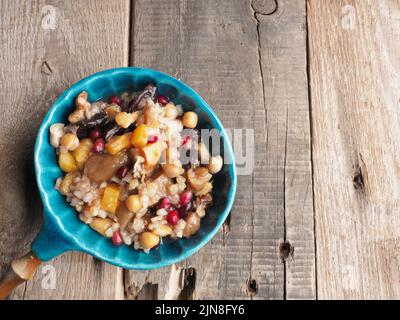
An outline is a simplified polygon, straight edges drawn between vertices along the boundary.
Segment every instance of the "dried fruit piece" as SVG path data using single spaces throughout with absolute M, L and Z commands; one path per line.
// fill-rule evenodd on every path
M 133 145 L 137 148 L 142 148 L 146 146 L 148 140 L 149 132 L 148 128 L 145 124 L 141 124 L 133 131 L 132 135 L 132 139 L 131 141 Z
M 158 245 L 160 241 L 160 237 L 157 235 L 151 232 L 142 232 L 139 237 L 139 241 L 141 245 L 144 249 L 151 249 Z
M 106 232 L 112 225 L 114 223 L 113 220 L 106 218 L 105 219 L 101 218 L 95 217 L 90 224 L 90 225 L 93 229 L 99 233 L 104 236 L 106 236 Z
M 120 188 L 119 186 L 114 184 L 110 184 L 105 188 L 103 196 L 100 205 L 102 209 L 112 214 L 115 214 L 119 199 L 120 193 Z
M 160 159 L 163 151 L 166 147 L 165 143 L 159 142 L 154 143 L 143 148 L 143 152 L 147 163 L 151 165 L 156 165 Z
M 128 209 L 126 206 L 124 201 L 120 202 L 116 210 L 116 215 L 118 219 L 118 221 L 120 225 L 120 229 L 123 230 L 127 227 L 129 223 L 132 219 L 134 215 L 134 213 L 129 210 Z
M 131 112 L 136 111 L 140 102 L 142 101 L 142 99 L 150 98 L 153 100 L 154 100 L 156 93 L 157 87 L 153 85 L 149 84 L 151 85 L 147 85 L 143 91 L 138 95 L 133 98 L 128 104 L 126 112 Z
M 114 155 L 121 151 L 130 147 L 131 145 L 131 136 L 130 132 L 120 136 L 116 136 L 112 137 L 108 143 L 107 141 L 105 148 L 107 152 L 113 155 Z
M 101 183 L 110 179 L 111 179 L 118 169 L 122 166 L 126 165 L 129 161 L 128 157 L 126 153 L 121 152 L 115 155 L 105 154 L 92 154 L 89 158 L 85 163 L 84 174 L 91 180 L 98 183 Z

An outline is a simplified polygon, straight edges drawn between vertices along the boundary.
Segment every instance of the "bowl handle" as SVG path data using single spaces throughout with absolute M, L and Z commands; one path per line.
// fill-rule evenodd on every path
M 26 281 L 31 280 L 36 270 L 42 261 L 35 256 L 32 251 L 26 255 L 16 260 L 12 261 L 11 266 L 5 275 L 0 282 L 0 300 L 4 299 L 12 292 L 14 288 Z
M 74 245 L 63 236 L 63 232 L 61 232 L 59 226 L 55 223 L 54 218 L 50 215 L 45 213 L 45 221 L 40 232 L 39 233 L 32 244 L 32 251 L 20 258 L 12 261 L 11 266 L 6 274 L 0 281 L 0 300 L 4 299 L 19 285 L 33 278 L 36 270 L 43 261 L 47 261 L 67 251 L 77 249 Z
M 45 215 L 44 223 L 39 233 L 35 239 L 32 244 L 32 250 L 36 257 L 37 257 L 42 261 L 47 261 L 52 259 L 59 255 L 60 255 L 67 251 L 76 250 L 76 246 L 71 243 L 64 235 L 64 234 L 54 220 L 54 217 L 49 214 L 44 213 L 44 217 Z

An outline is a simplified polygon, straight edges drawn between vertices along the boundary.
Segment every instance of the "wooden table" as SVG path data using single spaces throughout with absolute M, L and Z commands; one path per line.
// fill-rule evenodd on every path
M 36 131 L 48 109 L 62 91 L 79 79 L 100 70 L 120 66 L 140 66 L 158 69 L 183 80 L 199 92 L 213 107 L 227 128 L 254 129 L 254 168 L 250 174 L 240 176 L 234 209 L 223 228 L 207 246 L 183 263 L 159 270 L 144 272 L 122 270 L 80 253 L 68 253 L 42 266 L 32 281 L 16 290 L 10 299 L 231 299 L 400 298 L 400 52 L 400 1 L 394 0 L 126 0 L 23 1 L 2 0 L 0 4 L 0 103 L 1 107 L 0 148 L 0 272 L 4 272 L 11 260 L 27 251 L 42 222 L 40 203 L 35 185 L 32 156 Z M 48 284 L 52 273 L 56 275 L 55 287 Z

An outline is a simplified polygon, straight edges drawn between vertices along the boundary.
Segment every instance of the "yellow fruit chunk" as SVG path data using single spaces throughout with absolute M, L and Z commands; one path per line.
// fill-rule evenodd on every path
M 120 190 L 119 186 L 118 186 L 114 184 L 110 184 L 105 188 L 103 196 L 100 204 L 101 208 L 102 209 L 112 214 L 115 214 L 118 203 L 119 202 Z
M 143 152 L 147 163 L 151 165 L 156 165 L 158 162 L 164 149 L 165 143 L 161 142 L 157 142 L 149 145 L 143 148 Z
M 82 139 L 78 148 L 73 151 L 73 154 L 77 163 L 78 167 L 81 169 L 83 168 L 84 164 L 89 157 L 93 146 L 93 142 L 89 139 Z
M 90 224 L 91 227 L 96 231 L 104 236 L 106 236 L 106 230 L 108 230 L 113 224 L 113 220 L 106 218 L 105 219 L 101 218 L 95 217 Z
M 160 237 L 157 235 L 151 232 L 142 232 L 139 237 L 139 241 L 143 248 L 146 249 L 150 249 L 158 245 L 160 241 Z
M 130 132 L 120 136 L 115 136 L 112 138 L 110 140 L 105 146 L 106 151 L 110 154 L 114 155 L 121 151 L 121 150 L 129 148 L 131 145 L 131 136 Z
M 69 172 L 73 172 L 78 170 L 78 167 L 75 159 L 71 152 L 67 152 L 65 153 L 61 153 L 58 160 L 59 166 L 63 171 L 69 173 Z
M 148 128 L 145 124 L 141 124 L 133 131 L 132 135 L 132 139 L 131 141 L 133 145 L 137 148 L 142 148 L 146 146 L 148 140 L 149 132 Z

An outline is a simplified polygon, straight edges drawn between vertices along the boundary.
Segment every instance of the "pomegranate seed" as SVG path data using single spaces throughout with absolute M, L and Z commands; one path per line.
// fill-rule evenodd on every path
M 188 191 L 183 193 L 180 196 L 180 205 L 182 206 L 186 206 L 192 199 L 192 192 Z
M 182 145 L 185 145 L 190 142 L 191 138 L 191 137 L 187 135 L 188 136 L 184 136 L 182 140 Z
M 176 225 L 178 222 L 180 218 L 180 216 L 177 210 L 172 210 L 174 211 L 169 212 L 167 216 L 167 220 L 169 224 L 174 225 Z
M 168 104 L 169 100 L 166 96 L 160 95 L 157 98 L 158 103 L 159 103 L 164 106 Z
M 154 143 L 158 141 L 158 136 L 154 135 L 156 136 L 152 136 L 148 139 L 148 143 L 150 144 Z
M 93 152 L 97 153 L 101 153 L 104 149 L 105 147 L 105 143 L 104 139 L 100 138 L 99 138 L 97 139 L 96 139 L 93 145 Z
M 90 138 L 93 140 L 95 140 L 101 137 L 102 134 L 101 133 L 100 129 L 96 128 L 94 129 L 90 132 Z
M 120 246 L 121 245 L 123 241 L 119 230 L 115 232 L 114 231 L 112 238 L 112 243 L 117 246 Z
M 122 102 L 122 100 L 117 96 L 111 96 L 109 99 L 109 103 L 112 104 L 110 103 L 114 103 L 120 106 L 121 106 Z
M 158 206 L 158 209 L 165 209 L 168 213 L 170 210 L 171 212 L 172 206 L 170 199 L 166 197 L 165 197 L 161 199 Z
M 122 179 L 128 174 L 129 170 L 128 166 L 124 166 L 120 167 L 117 171 L 116 174 L 119 179 Z

